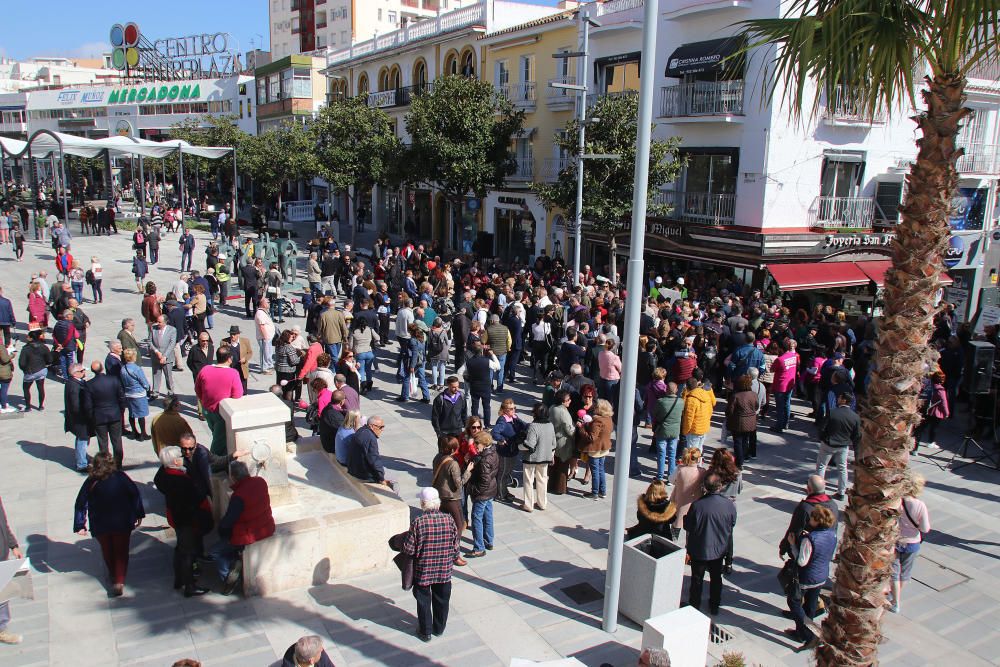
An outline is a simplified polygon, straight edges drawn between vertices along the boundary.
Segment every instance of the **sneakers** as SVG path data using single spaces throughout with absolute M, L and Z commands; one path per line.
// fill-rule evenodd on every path
M 0 643 L 9 644 L 13 645 L 21 643 L 23 639 L 21 635 L 15 634 L 5 630 L 6 631 L 0 631 Z
M 940 445 L 939 445 L 935 442 L 933 441 L 928 443 L 924 443 L 924 446 L 931 450 L 941 449 Z
M 1 408 L 0 409 L 0 413 L 6 413 L 4 414 L 17 412 L 19 411 L 17 408 L 8 405 L 7 407 Z

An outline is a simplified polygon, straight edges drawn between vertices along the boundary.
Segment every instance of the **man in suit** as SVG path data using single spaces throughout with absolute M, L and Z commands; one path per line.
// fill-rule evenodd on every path
M 167 391 L 171 397 L 174 393 L 174 385 L 172 377 L 172 371 L 175 360 L 175 348 L 177 341 L 177 330 L 166 323 L 166 318 L 162 313 L 153 328 L 151 334 L 150 354 L 152 370 L 152 390 L 155 396 L 159 393 L 161 377 L 165 376 Z
M 241 336 L 241 331 L 238 326 L 234 325 L 229 328 L 229 337 L 221 342 L 219 346 L 226 345 L 231 348 L 232 368 L 236 369 L 241 379 L 244 391 L 246 391 L 247 387 L 249 372 L 249 365 L 253 352 L 249 339 Z
M 93 422 L 99 450 L 108 453 L 110 444 L 117 467 L 121 469 L 123 458 L 122 429 L 122 421 L 126 405 L 123 387 L 119 379 L 106 374 L 100 361 L 94 361 L 91 366 L 94 377 L 86 383 L 90 398 Z
M 87 449 L 93 430 L 91 419 L 91 401 L 84 377 L 85 370 L 83 365 L 79 363 L 74 363 L 69 366 L 64 391 L 64 432 L 73 433 L 76 459 L 75 467 L 78 472 L 86 473 L 88 464 Z
M 123 348 L 121 341 L 117 339 L 109 341 L 109 352 L 106 356 L 104 363 L 105 371 L 108 375 L 116 378 L 120 378 L 123 362 L 122 358 Z

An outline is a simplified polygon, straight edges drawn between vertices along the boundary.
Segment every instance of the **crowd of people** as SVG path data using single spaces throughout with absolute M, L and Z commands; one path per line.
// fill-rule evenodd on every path
M 214 243 L 208 244 L 204 271 L 192 267 L 196 240 L 189 229 L 171 229 L 157 210 L 133 233 L 136 317 L 124 319 L 104 358 L 83 366 L 90 320 L 81 308 L 90 284 L 93 304 L 103 303 L 103 268 L 95 256 L 87 271 L 71 256 L 72 234 L 58 220 L 50 225 L 57 275 L 50 286 L 45 270 L 31 276 L 28 288 L 26 341 L 17 348 L 15 309 L 0 291 L 0 412 L 11 412 L 8 393 L 16 363 L 22 373 L 22 410 L 45 409 L 45 381 L 52 373 L 64 383 L 66 432 L 72 436 L 76 467 L 86 477 L 77 500 L 74 527 L 98 538 L 116 596 L 124 591 L 129 536 L 145 515 L 134 484 L 124 471 L 123 437 L 153 441 L 162 467 L 155 478 L 176 533 L 175 586 L 188 596 L 206 593 L 198 578 L 200 558 L 215 561 L 225 593 L 239 588 L 241 548 L 274 532 L 265 482 L 249 474 L 238 453 L 228 453 L 219 403 L 248 393 L 251 373 L 274 377 L 269 389 L 290 406 L 290 440 L 300 427 L 317 435 L 323 448 L 359 480 L 394 487 L 379 450 L 389 400 L 426 403 L 437 442 L 429 483 L 419 494 L 422 513 L 395 546 L 416 564 L 411 583 L 418 607 L 418 633 L 425 642 L 446 629 L 452 568 L 486 556 L 496 545 L 495 502 L 528 513 L 547 510 L 549 496 L 575 493 L 599 503 L 608 496 L 608 460 L 615 452 L 624 344 L 637 346 L 635 409 L 629 475 L 650 480 L 628 537 L 653 534 L 684 543 L 692 566 L 687 604 L 702 608 L 702 580 L 709 574 L 708 613 L 720 613 L 724 576 L 731 575 L 736 550 L 733 537 L 743 480 L 771 451 L 758 445 L 759 431 L 808 433 L 820 440 L 814 471 L 779 550 L 789 558 L 787 593 L 792 636 L 806 649 L 818 641 L 805 619 L 822 612 L 819 595 L 836 549 L 839 506 L 849 490 L 848 459 L 862 438 L 857 406 L 863 401 L 871 371 L 877 323 L 862 316 L 853 322 L 829 306 L 793 308 L 779 297 L 745 285 L 734 275 L 698 270 L 651 271 L 639 296 L 642 312 L 637 334 L 623 331 L 625 300 L 620 277 L 610 280 L 584 266 L 577 282 L 561 261 L 542 254 L 529 266 L 504 266 L 466 255 L 445 260 L 440 249 L 381 237 L 363 252 L 339 243 L 325 226 L 319 230 L 304 261 L 303 322 L 282 329 L 283 312 L 272 307 L 286 281 L 257 257 L 237 257 L 240 276 L 231 276 Z M 947 308 L 938 317 L 934 340 L 942 349 L 940 367 L 928 368 L 921 408 L 926 420 L 918 431 L 934 445 L 938 423 L 950 417 L 962 373 L 962 334 Z M 896 612 L 930 513 L 918 497 L 923 484 L 916 476 L 900 517 L 901 535 L 892 596 Z M 194 380 L 193 406 L 213 434 L 209 446 L 199 444 L 181 413 L 173 373 L 185 370 Z M 176 233 L 182 272 L 164 288 L 147 277 L 167 233 Z M 215 527 L 208 504 L 213 472 L 228 472 L 235 494 Z M 224 217 L 212 236 L 224 235 L 235 250 L 248 248 L 235 221 Z M 252 320 L 243 327 L 234 324 L 216 341 L 214 316 L 222 312 Z M 237 279 L 244 293 L 242 306 L 229 307 L 228 284 Z M 3 208 L 8 231 L 26 224 L 16 210 Z M 826 495 L 826 468 L 836 467 L 837 493 Z M 639 434 L 649 437 L 649 468 L 640 462 Z M 512 387 L 535 398 L 519 413 Z M 147 429 L 151 404 L 162 398 L 164 409 Z M 203 541 L 214 528 L 220 539 L 208 552 Z M 721 439 L 710 439 L 713 418 L 722 422 Z M 793 396 L 808 408 L 809 416 L 791 410 Z M 89 439 L 97 438 L 99 454 L 88 457 Z M 471 547 L 461 550 L 464 531 L 471 530 Z

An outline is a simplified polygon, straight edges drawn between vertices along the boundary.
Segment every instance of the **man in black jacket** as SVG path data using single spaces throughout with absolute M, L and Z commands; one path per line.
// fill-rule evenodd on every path
M 368 419 L 367 425 L 359 429 L 350 439 L 351 444 L 348 456 L 348 473 L 363 481 L 381 484 L 385 486 L 391 486 L 385 478 L 385 471 L 380 458 L 378 440 L 384 429 L 384 422 L 381 417 L 373 416 Z
M 252 260 L 240 268 L 240 275 L 242 279 L 245 296 L 245 319 L 252 319 L 257 307 L 259 300 L 258 292 L 259 288 L 259 275 L 256 267 Z
M 492 370 L 499 370 L 499 363 L 496 363 L 497 369 L 491 369 L 494 358 L 485 356 L 482 342 L 475 341 L 470 349 L 471 355 L 465 363 L 465 379 L 469 388 L 472 403 L 471 410 L 474 415 L 481 416 L 486 424 L 491 424 L 490 406 L 492 390 Z M 482 406 L 482 415 L 479 411 L 480 402 Z
M 94 376 L 87 384 L 91 400 L 94 427 L 100 452 L 108 452 L 109 442 L 118 468 L 121 469 L 123 458 L 122 431 L 122 420 L 126 404 L 123 387 L 119 380 L 104 373 L 103 365 L 97 360 L 90 365 Z
M 458 435 L 463 432 L 468 415 L 468 410 L 464 396 L 460 390 L 460 379 L 456 376 L 448 376 L 445 388 L 435 399 L 432 406 L 431 419 L 436 435 Z
M 844 500 L 847 486 L 847 460 L 849 448 L 855 447 L 861 441 L 861 422 L 859 416 L 850 408 L 855 398 L 852 394 L 845 392 L 837 396 L 837 407 L 830 412 L 822 427 L 822 436 L 816 463 L 816 474 L 825 480 L 826 467 L 832 462 L 838 469 L 838 492 L 833 496 L 837 500 Z
M 694 609 L 700 609 L 703 579 L 706 571 L 710 574 L 709 607 L 710 614 L 714 616 L 718 614 L 721 602 L 723 561 L 737 518 L 735 502 L 719 493 L 724 485 L 718 473 L 708 472 L 703 482 L 705 495 L 693 503 L 684 519 L 684 527 L 687 532 L 686 548 L 691 562 L 691 579 L 688 602 Z
M 64 430 L 68 433 L 73 433 L 74 439 L 76 461 L 75 465 L 78 472 L 86 473 L 88 465 L 87 449 L 90 438 L 93 434 L 93 425 L 91 419 L 92 406 L 90 396 L 86 384 L 83 379 L 85 369 L 83 365 L 78 363 L 74 363 L 69 366 L 64 391 Z

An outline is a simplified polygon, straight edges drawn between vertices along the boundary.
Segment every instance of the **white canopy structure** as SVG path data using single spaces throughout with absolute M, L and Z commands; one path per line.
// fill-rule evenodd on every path
M 64 156 L 69 155 L 88 158 L 102 156 L 136 156 L 140 158 L 140 172 L 142 168 L 142 157 L 163 159 L 175 153 L 179 156 L 181 206 L 184 207 L 184 183 L 183 158 L 184 154 L 215 160 L 233 154 L 234 190 L 237 177 L 235 155 L 235 148 L 196 146 L 179 139 L 157 142 L 139 138 L 116 136 L 99 139 L 92 139 L 42 129 L 32 134 L 27 141 L 0 137 L 0 163 L 8 156 L 16 159 L 26 157 L 30 160 L 48 158 L 58 155 L 62 180 L 64 215 L 68 221 L 68 206 L 65 182 Z M 142 211 L 145 214 L 145 201 L 140 187 Z M 3 183 L 4 193 L 6 197 L 6 181 L 0 178 Z M 236 204 L 234 200 L 233 211 Z

